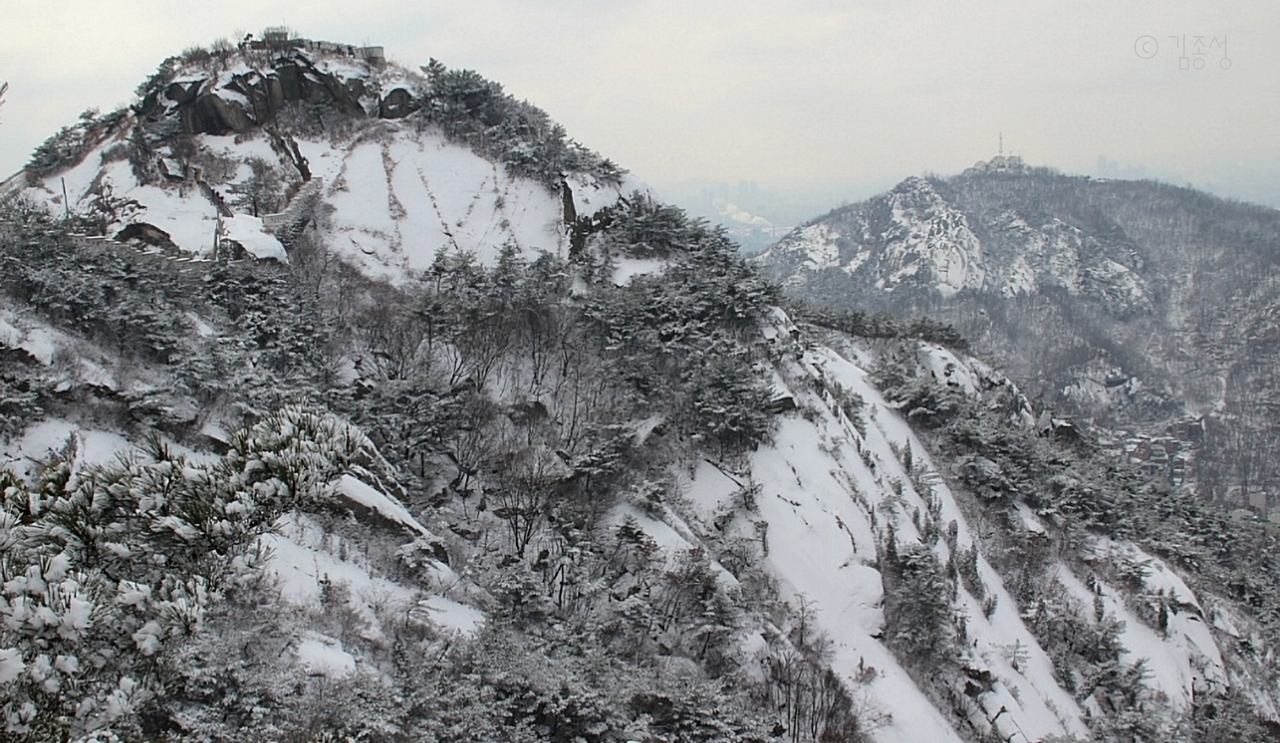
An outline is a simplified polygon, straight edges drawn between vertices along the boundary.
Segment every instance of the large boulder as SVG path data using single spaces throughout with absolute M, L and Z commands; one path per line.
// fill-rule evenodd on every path
M 216 135 L 222 135 L 230 133 L 242 133 L 250 130 L 255 125 L 248 114 L 238 105 L 227 102 L 214 93 L 208 93 L 198 97 L 193 104 L 184 110 L 184 122 L 186 130 L 191 134 L 202 133 Z
M 282 83 L 277 77 L 273 76 L 264 79 L 263 84 L 263 94 L 266 100 L 270 113 L 273 115 L 284 107 L 285 99 Z
M 379 118 L 386 119 L 398 119 L 407 116 L 420 108 L 421 104 L 404 88 L 396 88 L 389 93 L 379 103 Z
M 117 242 L 137 244 L 156 247 L 161 249 L 168 253 L 175 254 L 179 252 L 178 246 L 173 242 L 170 234 L 152 224 L 141 222 L 129 223 L 113 237 Z
M 360 95 L 364 93 L 362 81 L 355 89 L 349 88 L 340 80 L 334 76 L 291 61 L 280 64 L 276 69 L 276 76 L 279 80 L 284 100 L 291 101 L 304 101 L 331 102 L 340 112 L 351 115 L 364 115 L 365 111 L 359 100 Z
M 298 101 L 307 99 L 307 83 L 302 68 L 292 62 L 279 65 L 276 69 L 276 75 L 281 85 L 283 96 L 286 101 Z
M 187 104 L 196 99 L 200 88 L 204 81 L 199 79 L 199 81 L 183 82 L 178 82 L 170 83 L 165 89 L 164 94 L 166 98 L 180 105 Z
M 224 87 L 245 96 L 249 100 L 253 118 L 259 125 L 274 117 L 284 106 L 285 98 L 280 80 L 274 76 L 261 76 L 254 72 L 247 75 L 235 75 Z
M 329 98 L 340 112 L 348 115 L 363 116 L 365 111 L 357 96 L 340 80 L 333 75 L 317 73 L 324 91 L 328 94 Z
M 358 101 L 371 93 L 365 81 L 360 78 L 354 78 L 347 81 L 345 86 L 350 94 Z

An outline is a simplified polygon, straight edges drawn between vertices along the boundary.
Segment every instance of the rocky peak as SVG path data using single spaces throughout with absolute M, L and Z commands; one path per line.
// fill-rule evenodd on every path
M 39 147 L 23 176 L 6 188 L 84 225 L 79 230 L 91 236 L 150 235 L 185 256 L 211 258 L 230 240 L 255 257 L 283 260 L 307 224 L 358 267 L 375 276 L 402 276 L 427 269 L 441 251 L 474 253 L 482 263 L 496 260 L 499 247 L 508 241 L 531 253 L 568 250 L 567 226 L 644 187 L 607 160 L 577 144 L 540 109 L 507 95 L 500 85 L 467 70 L 451 70 L 434 61 L 416 72 L 385 60 L 378 49 L 293 38 L 191 50 L 166 60 L 141 87 L 135 105 L 106 115 L 89 115 Z M 572 200 L 574 217 L 562 205 Z M 325 218 L 311 223 L 313 210 Z
M 273 123 L 289 102 L 300 102 L 330 108 L 339 115 L 399 119 L 420 107 L 422 81 L 412 74 L 365 56 L 362 49 L 323 42 L 299 40 L 295 47 L 273 53 L 245 46 L 168 60 L 145 86 L 135 112 L 152 121 L 176 116 L 186 133 L 219 135 L 244 132 Z

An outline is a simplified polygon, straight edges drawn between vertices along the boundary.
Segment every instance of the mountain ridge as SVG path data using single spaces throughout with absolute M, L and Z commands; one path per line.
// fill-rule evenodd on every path
M 790 306 L 725 236 L 606 172 L 560 172 L 567 140 L 552 127 L 520 129 L 540 117 L 476 75 L 430 65 L 418 95 L 376 95 L 378 112 L 418 110 L 380 121 L 371 95 L 358 114 L 316 79 L 317 99 L 282 100 L 274 132 L 200 133 L 185 65 L 241 76 L 241 114 L 270 99 L 277 58 L 230 48 L 192 51 L 143 87 L 168 103 L 157 121 L 93 116 L 37 153 L 43 172 L 5 204 L 0 230 L 0 421 L 5 459 L 0 527 L 0 682 L 6 739 L 338 740 L 703 741 L 1271 740 L 1280 711 L 1272 646 L 1278 635 L 1274 534 L 1200 510 L 1195 499 L 1096 454 L 1088 432 L 1041 434 L 1042 409 L 1008 375 L 948 344 L 956 334 L 939 323 L 875 323 Z M 196 181 L 223 192 L 234 219 L 261 220 L 303 186 L 321 180 L 309 226 L 283 242 L 276 257 L 213 252 L 214 204 Z M 181 262 L 76 236 L 83 231 L 120 235 L 131 223 L 163 231 Z M 203 110 L 228 127 L 238 115 L 210 100 Z M 527 218 L 493 229 L 518 200 Z M 261 63 L 258 78 L 227 63 Z M 943 214 L 945 235 L 965 226 Z
M 1211 432 L 1194 481 L 1207 498 L 1246 506 L 1250 486 L 1270 488 L 1276 474 L 1269 469 L 1261 480 L 1228 473 L 1241 466 L 1225 449 L 1242 439 L 1271 440 L 1267 423 L 1249 412 L 1274 386 L 1260 375 L 1269 346 L 1248 340 L 1264 337 L 1280 239 L 1280 216 L 1273 210 L 1241 204 L 1154 182 L 1099 181 L 1021 165 L 1013 170 L 993 161 L 950 178 L 908 179 L 888 194 L 820 217 L 783 240 L 757 263 L 796 294 L 837 306 L 933 316 L 951 324 L 1052 408 L 1125 436 L 1149 434 L 1197 420 Z M 933 199 L 934 214 L 907 214 L 893 205 L 903 197 Z

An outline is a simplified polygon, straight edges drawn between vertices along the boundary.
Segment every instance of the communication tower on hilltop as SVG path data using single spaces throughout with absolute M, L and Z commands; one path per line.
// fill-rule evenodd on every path
M 998 133 L 998 154 L 992 158 L 990 162 L 986 164 L 985 169 L 999 172 L 1014 171 L 1019 171 L 1023 169 L 1024 165 L 1021 157 L 1015 155 L 1011 152 L 1006 154 L 1003 145 L 1003 132 Z

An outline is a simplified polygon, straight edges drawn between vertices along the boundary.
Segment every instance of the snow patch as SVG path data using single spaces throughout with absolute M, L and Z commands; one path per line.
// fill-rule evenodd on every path
M 311 632 L 308 639 L 302 641 L 294 652 L 299 663 L 309 675 L 333 678 L 342 678 L 355 672 L 356 658 L 344 650 L 340 641 L 318 633 Z
M 113 432 L 81 428 L 78 424 L 62 419 L 48 419 L 31 425 L 1 449 L 4 459 L 9 462 L 17 474 L 25 478 L 31 477 L 35 472 L 35 465 L 62 451 L 69 441 L 76 439 L 76 456 L 79 464 L 105 464 L 135 449 L 134 445 L 122 436 Z
M 241 245 L 249 254 L 258 259 L 273 259 L 288 264 L 288 257 L 283 246 L 275 236 L 264 231 L 262 219 L 246 215 L 237 215 L 231 218 L 224 219 L 222 223 L 225 237 Z
M 428 620 L 436 626 L 469 635 L 475 633 L 483 624 L 486 618 L 484 613 L 475 608 L 438 595 L 434 595 L 416 603 L 420 613 L 425 613 Z
M 58 346 L 54 339 L 54 334 L 47 329 L 38 327 L 29 329 L 17 347 L 27 352 L 40 363 L 45 366 L 51 365 L 58 350 Z
M 662 272 L 667 266 L 667 261 L 660 259 L 621 258 L 617 262 L 613 274 L 612 281 L 615 285 L 624 286 L 630 283 L 634 277 Z
M 186 312 L 185 316 L 192 325 L 198 336 L 203 338 L 212 336 L 216 334 L 216 330 L 209 324 L 193 312 Z
M 353 501 L 372 510 L 393 521 L 406 526 L 425 536 L 431 536 L 431 532 L 419 523 L 401 503 L 349 474 L 340 477 L 334 484 L 336 491 Z
M 293 604 L 319 607 L 325 584 L 341 584 L 349 587 L 351 604 L 361 608 L 360 595 L 382 595 L 407 608 L 412 605 L 416 592 L 412 589 L 384 578 L 374 576 L 366 569 L 350 561 L 341 559 L 324 548 L 327 535 L 312 519 L 302 514 L 286 514 L 276 524 L 276 533 L 266 534 L 259 538 L 261 544 L 272 553 L 267 568 L 279 579 L 282 597 Z
M 0 346 L 8 348 L 17 348 L 23 340 L 25 333 L 7 322 L 4 317 L 0 317 Z

